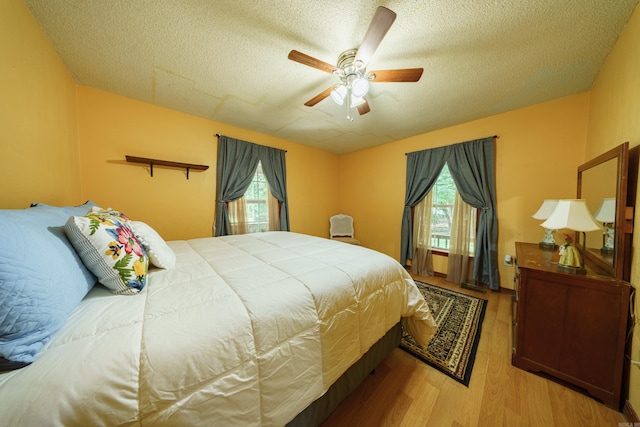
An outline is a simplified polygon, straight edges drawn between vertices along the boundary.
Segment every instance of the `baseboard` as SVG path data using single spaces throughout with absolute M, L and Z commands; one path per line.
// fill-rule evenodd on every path
M 626 400 L 624 404 L 623 410 L 623 414 L 624 414 L 628 422 L 636 423 L 640 423 L 640 418 L 639 418 L 637 413 L 634 409 L 630 401 Z

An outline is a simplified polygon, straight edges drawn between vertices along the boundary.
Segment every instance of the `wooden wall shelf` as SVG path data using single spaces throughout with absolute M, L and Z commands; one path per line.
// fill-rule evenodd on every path
M 139 157 L 125 155 L 127 162 L 138 163 L 149 165 L 150 171 L 150 176 L 153 177 L 153 165 L 180 168 L 186 170 L 186 178 L 189 179 L 189 171 L 194 170 L 203 171 L 208 169 L 210 167 L 207 165 L 202 165 L 187 163 L 176 162 L 163 160 Z

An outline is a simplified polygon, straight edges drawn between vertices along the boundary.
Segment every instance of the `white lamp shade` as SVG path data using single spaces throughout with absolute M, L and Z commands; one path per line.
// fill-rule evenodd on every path
M 540 207 L 537 212 L 531 217 L 538 220 L 544 220 L 548 219 L 556 207 L 558 203 L 558 199 L 545 199 Z
M 599 230 L 600 227 L 588 209 L 585 199 L 569 199 L 567 200 L 559 200 L 557 206 L 547 220 L 540 225 L 544 228 L 555 230 L 566 229 L 583 232 Z
M 353 80 L 351 86 L 353 95 L 357 98 L 360 98 L 367 94 L 369 88 L 369 84 L 368 79 L 364 78 L 357 78 Z
M 347 89 L 346 87 L 341 85 L 341 86 L 337 87 L 332 90 L 330 94 L 332 99 L 333 99 L 336 104 L 341 105 L 344 103 L 344 99 L 347 93 Z
M 604 223 L 615 223 L 616 208 L 616 198 L 604 198 L 594 216 L 597 221 Z

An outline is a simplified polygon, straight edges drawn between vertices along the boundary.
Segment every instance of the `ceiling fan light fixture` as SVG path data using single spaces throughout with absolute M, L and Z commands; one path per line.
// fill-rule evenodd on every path
M 357 77 L 359 78 L 354 79 L 351 86 L 352 90 L 352 93 L 355 97 L 360 98 L 366 95 L 368 91 L 369 87 L 369 83 L 368 79 L 361 77 Z
M 340 82 L 329 87 L 308 101 L 303 105 L 311 107 L 330 96 L 336 104 L 346 106 L 348 120 L 354 120 L 351 116 L 351 107 L 358 107 L 358 112 L 361 116 L 371 111 L 368 100 L 363 99 L 368 92 L 370 82 L 418 82 L 423 72 L 422 68 L 384 70 L 366 72 L 369 61 L 396 18 L 396 13 L 383 6 L 378 6 L 361 43 L 360 47 L 344 50 L 338 57 L 335 66 L 298 51 L 294 50 L 290 51 L 288 58 L 299 63 L 339 77 Z
M 331 91 L 331 97 L 335 103 L 339 105 L 343 105 L 345 97 L 347 93 L 347 88 L 342 85 L 335 88 Z

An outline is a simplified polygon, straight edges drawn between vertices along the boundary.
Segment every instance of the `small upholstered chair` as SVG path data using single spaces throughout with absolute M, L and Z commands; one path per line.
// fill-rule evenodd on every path
M 361 245 L 360 241 L 354 237 L 354 232 L 353 219 L 351 216 L 343 214 L 338 214 L 330 217 L 330 238 L 334 240 L 338 240 L 343 242 L 357 245 Z

